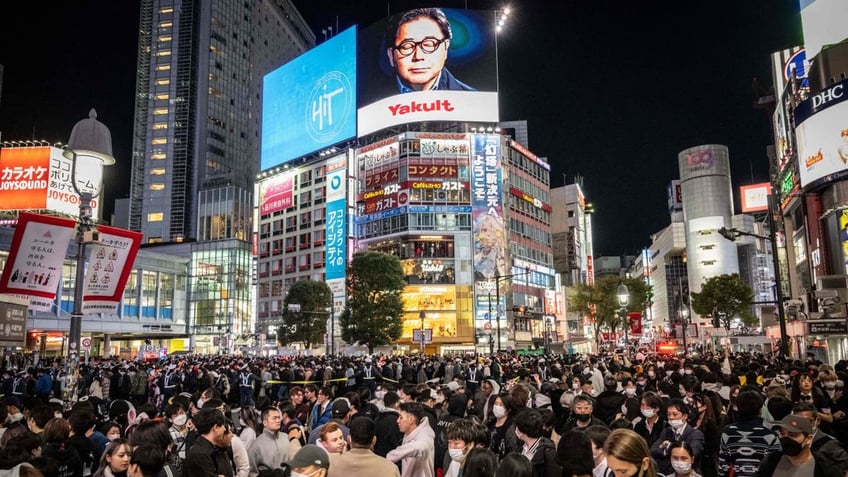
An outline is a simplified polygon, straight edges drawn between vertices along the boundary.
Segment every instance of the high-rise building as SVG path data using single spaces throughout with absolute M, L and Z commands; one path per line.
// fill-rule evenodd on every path
M 315 36 L 289 0 L 142 0 L 141 5 L 129 222 L 130 228 L 144 233 L 144 243 L 171 243 L 167 252 L 191 257 L 192 292 L 189 313 L 193 320 L 192 336 L 250 333 L 251 300 L 250 283 L 252 259 L 251 248 L 254 180 L 259 169 L 259 157 L 263 75 L 314 46 Z

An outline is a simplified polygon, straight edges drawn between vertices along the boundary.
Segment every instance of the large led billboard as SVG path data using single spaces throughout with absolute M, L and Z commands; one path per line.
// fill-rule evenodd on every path
M 848 170 L 848 100 L 848 79 L 829 88 L 799 104 L 795 111 L 796 127 L 795 131 L 798 148 L 799 171 L 801 188 L 817 181 L 842 175 Z
M 61 149 L 53 147 L 15 147 L 0 149 L 0 210 L 48 210 L 75 217 L 79 216 L 79 196 L 73 185 L 73 161 L 63 156 Z M 103 169 L 98 164 L 80 164 L 76 171 L 76 180 L 78 188 L 82 191 L 94 192 L 101 189 Z M 91 201 L 93 217 L 99 217 L 99 197 Z
M 387 127 L 419 121 L 464 121 L 497 122 L 498 116 L 494 13 L 469 10 L 423 8 L 401 12 L 360 31 L 359 39 L 358 84 L 358 135 L 362 136 Z
M 265 170 L 348 139 L 356 135 L 356 100 L 357 82 L 356 69 L 357 33 L 355 25 L 265 76 L 263 86 L 261 169 Z
M 805 44 L 810 58 L 815 57 L 826 46 L 842 42 L 848 35 L 848 28 L 845 21 L 848 16 L 848 3 L 844 0 L 799 0 L 800 11 Z

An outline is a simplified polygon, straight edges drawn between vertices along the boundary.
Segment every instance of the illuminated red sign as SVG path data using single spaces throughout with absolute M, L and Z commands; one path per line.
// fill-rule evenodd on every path
M 520 198 L 532 204 L 536 207 L 544 210 L 550 212 L 553 210 L 550 204 L 545 203 L 538 199 L 514 187 L 510 187 L 510 193 L 515 196 Z

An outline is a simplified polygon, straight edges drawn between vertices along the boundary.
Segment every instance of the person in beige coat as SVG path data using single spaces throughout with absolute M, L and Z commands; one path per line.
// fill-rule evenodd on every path
M 400 477 L 399 467 L 387 459 L 376 454 L 372 450 L 376 442 L 375 423 L 371 418 L 363 416 L 356 416 L 349 424 L 350 450 L 341 454 L 333 453 L 329 454 L 330 466 L 327 477 Z

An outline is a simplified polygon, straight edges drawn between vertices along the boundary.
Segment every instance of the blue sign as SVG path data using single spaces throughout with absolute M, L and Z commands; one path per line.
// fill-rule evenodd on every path
M 356 28 L 355 25 L 265 76 L 263 90 L 261 169 L 265 170 L 349 139 L 356 135 Z
M 346 248 L 347 242 L 345 229 L 346 219 L 346 204 L 344 200 L 336 200 L 327 204 L 326 211 L 326 221 L 325 278 L 328 280 L 340 278 L 344 278 L 346 270 Z

